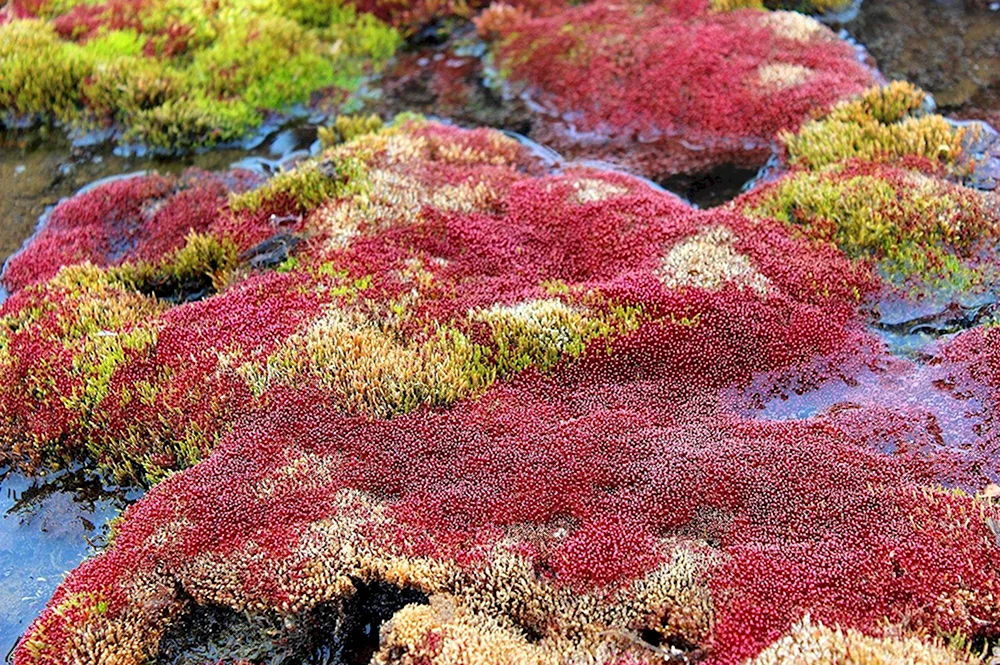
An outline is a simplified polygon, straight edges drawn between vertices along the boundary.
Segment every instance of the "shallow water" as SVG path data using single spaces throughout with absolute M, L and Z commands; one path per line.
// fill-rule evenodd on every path
M 0 654 L 8 655 L 33 618 L 40 613 L 65 574 L 89 556 L 97 553 L 106 542 L 109 522 L 141 494 L 136 491 L 108 488 L 95 478 L 79 471 L 32 479 L 8 471 L 0 473 L 0 605 Z
M 229 148 L 169 157 L 126 155 L 118 154 L 108 145 L 74 145 L 57 129 L 37 129 L 0 132 L 0 258 L 0 264 L 20 248 L 33 232 L 45 210 L 97 180 L 138 171 L 158 171 L 162 173 L 179 173 L 190 167 L 212 170 L 225 169 L 236 163 L 245 168 L 264 171 L 278 168 L 296 153 L 307 153 L 315 139 L 315 130 L 307 127 L 274 132 L 255 149 Z

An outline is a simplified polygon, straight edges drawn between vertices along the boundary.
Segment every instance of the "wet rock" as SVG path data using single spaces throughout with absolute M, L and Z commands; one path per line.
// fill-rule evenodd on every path
M 252 269 L 259 270 L 277 267 L 289 259 L 298 244 L 302 242 L 301 238 L 285 233 L 272 237 L 239 254 L 238 259 L 248 264 Z

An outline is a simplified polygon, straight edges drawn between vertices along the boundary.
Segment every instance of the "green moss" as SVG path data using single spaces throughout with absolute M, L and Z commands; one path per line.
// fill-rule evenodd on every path
M 0 328 L 5 339 L 8 332 L 25 332 L 31 330 L 43 342 L 55 340 L 73 351 L 69 366 L 53 367 L 45 380 L 38 383 L 41 399 L 49 388 L 54 388 L 55 376 L 62 375 L 71 381 L 72 390 L 55 390 L 52 394 L 59 394 L 63 407 L 79 416 L 80 422 L 85 422 L 107 394 L 111 378 L 117 368 L 125 362 L 131 353 L 150 347 L 156 340 L 156 330 L 146 324 L 165 308 L 154 299 L 134 292 L 128 279 L 118 270 L 104 270 L 88 263 L 64 268 L 47 283 L 28 287 L 30 293 L 36 293 L 42 305 L 0 320 Z M 15 360 L 9 356 L 6 343 L 0 343 L 0 364 L 10 364 Z
M 63 120 L 72 118 L 78 114 L 81 106 L 80 88 L 83 81 L 92 69 L 92 65 L 84 56 L 83 50 L 73 44 L 64 44 L 46 23 L 27 19 L 0 26 L 0 73 L 0 108 L 22 115 L 44 114 L 51 119 Z
M 763 0 L 710 0 L 710 6 L 712 11 L 717 12 L 726 12 L 744 9 L 764 9 L 764 5 Z
M 323 147 L 329 147 L 353 140 L 359 136 L 378 131 L 383 127 L 383 122 L 379 116 L 373 114 L 368 116 L 354 115 L 347 115 L 337 116 L 330 125 L 319 129 L 318 135 Z
M 579 357 L 591 341 L 598 339 L 610 339 L 615 335 L 638 327 L 641 311 L 630 307 L 616 307 L 606 312 L 566 304 L 556 298 L 526 302 L 515 306 L 494 307 L 471 314 L 472 321 L 484 323 L 489 327 L 492 351 L 490 357 L 497 375 L 504 376 L 521 371 L 529 367 L 535 367 L 542 371 L 549 371 L 565 359 Z
M 236 212 L 260 209 L 265 203 L 283 199 L 292 203 L 299 212 L 306 213 L 331 200 L 364 192 L 367 188 L 367 164 L 357 156 L 326 153 L 299 166 L 295 170 L 279 174 L 268 181 L 264 186 L 248 192 L 230 197 L 230 208 Z
M 857 99 L 841 103 L 822 119 L 808 122 L 795 134 L 785 132 L 780 137 L 787 150 L 788 161 L 792 164 L 814 169 L 852 158 L 889 162 L 909 158 L 928 159 L 950 169 L 958 164 L 964 130 L 950 125 L 942 116 L 922 113 L 927 94 L 908 83 L 895 82 L 887 86 L 871 89 Z
M 752 9 L 789 10 L 809 14 L 833 14 L 847 11 L 854 4 L 852 0 L 710 0 L 711 10 L 717 12 L 725 12 L 743 9 Z
M 188 148 L 235 140 L 250 133 L 261 124 L 267 112 L 281 112 L 327 89 L 349 93 L 357 89 L 364 76 L 387 61 L 401 40 L 391 28 L 337 0 L 297 0 L 288 4 L 272 0 L 223 0 L 212 7 L 193 0 L 151 0 L 128 19 L 140 27 L 128 31 L 100 28 L 82 43 L 61 39 L 46 21 L 21 19 L 0 27 L 0 109 L 18 115 L 38 115 L 84 128 L 113 123 L 124 129 L 124 138 L 166 148 Z M 47 16 L 69 7 L 52 3 L 44 9 Z M 81 27 L 80 40 L 89 32 Z
M 144 262 L 128 263 L 108 269 L 109 273 L 133 290 L 171 300 L 180 300 L 187 294 L 208 294 L 221 290 L 230 280 L 238 264 L 238 247 L 230 238 L 192 232 L 185 238 L 185 245 L 170 253 L 156 263 Z
M 1000 216 L 988 195 L 915 172 L 878 165 L 853 163 L 848 165 L 835 165 L 813 172 L 793 173 L 749 199 L 742 212 L 754 217 L 770 217 L 798 227 L 810 236 L 834 243 L 851 257 L 875 260 L 889 278 L 902 280 L 918 277 L 925 281 L 953 287 L 970 286 L 977 279 L 966 263 L 984 243 L 1000 235 Z

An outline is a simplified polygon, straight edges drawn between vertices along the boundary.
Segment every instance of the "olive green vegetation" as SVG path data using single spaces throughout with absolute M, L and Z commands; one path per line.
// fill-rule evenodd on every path
M 132 25 L 119 31 L 101 28 L 87 39 L 63 39 L 45 19 L 16 20 L 0 27 L 0 109 L 15 117 L 28 116 L 85 130 L 112 124 L 122 128 L 124 141 L 137 141 L 159 148 L 184 149 L 240 139 L 261 125 L 267 112 L 280 112 L 308 100 L 316 92 L 332 89 L 341 96 L 357 90 L 365 75 L 384 65 L 401 41 L 397 32 L 368 14 L 359 14 L 339 0 L 222 0 L 210 6 L 194 0 L 156 0 L 128 7 L 136 15 L 112 16 L 114 9 L 105 9 L 104 23 Z M 63 2 L 46 4 L 43 13 L 51 16 L 79 3 Z
M 809 14 L 834 14 L 847 11 L 854 5 L 854 0 L 710 0 L 710 5 L 713 11 L 720 12 L 732 11 L 742 9 L 756 9 L 791 10 Z
M 378 131 L 383 127 L 383 122 L 378 115 L 373 114 L 368 116 L 356 115 L 345 115 L 337 116 L 331 124 L 318 130 L 318 137 L 325 148 L 347 142 L 357 137 Z
M 992 196 L 916 172 L 887 167 L 854 171 L 850 166 L 832 165 L 816 171 L 792 173 L 765 191 L 743 210 L 746 214 L 756 217 L 769 217 L 803 228 L 809 235 L 833 242 L 852 258 L 869 258 L 878 262 L 886 276 L 894 280 L 918 278 L 922 281 L 957 287 L 973 285 L 979 279 L 963 264 L 987 241 L 1000 235 L 1000 217 L 996 210 L 997 202 Z
M 205 294 L 221 290 L 229 281 L 238 264 L 238 246 L 230 238 L 192 232 L 185 239 L 185 244 L 156 262 L 135 262 L 108 269 L 115 277 L 138 291 L 163 296 L 180 296 L 186 293 L 198 293 Z
M 925 112 L 928 98 L 925 92 L 906 82 L 894 82 L 884 87 L 872 88 L 858 98 L 842 102 L 823 118 L 805 123 L 797 133 L 786 132 L 779 136 L 787 151 L 787 158 L 791 165 L 814 169 L 853 158 L 884 162 L 890 162 L 905 158 L 926 158 L 952 170 L 958 165 L 965 130 L 954 126 L 941 116 Z
M 977 261 L 982 250 L 1000 236 L 1000 206 L 994 196 L 951 182 L 967 168 L 961 151 L 966 130 L 949 124 L 945 118 L 927 111 L 928 95 L 909 83 L 899 82 L 868 90 L 857 98 L 838 104 L 826 116 L 807 123 L 796 133 L 782 134 L 790 172 L 775 183 L 747 196 L 735 205 L 751 217 L 776 219 L 799 229 L 808 236 L 831 242 L 852 258 L 874 261 L 888 280 L 922 291 L 927 288 L 969 289 L 983 282 L 989 269 Z
M 356 194 L 363 194 L 369 190 L 369 159 L 383 147 L 386 140 L 404 128 L 416 126 L 426 121 L 420 114 L 400 113 L 386 127 L 377 116 L 340 116 L 329 126 L 321 130 L 320 139 L 326 149 L 318 156 L 300 164 L 293 170 L 277 174 L 260 187 L 245 193 L 230 196 L 229 205 L 234 212 L 258 210 L 267 203 L 283 199 L 293 204 L 299 213 L 308 213 L 325 202 Z M 356 140 L 369 135 L 369 140 Z

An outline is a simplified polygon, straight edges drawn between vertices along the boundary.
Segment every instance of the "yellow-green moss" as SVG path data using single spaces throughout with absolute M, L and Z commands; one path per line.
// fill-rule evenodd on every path
M 151 291 L 194 284 L 200 284 L 218 291 L 228 282 L 231 272 L 236 268 L 238 261 L 238 247 L 230 238 L 192 232 L 186 237 L 184 246 L 168 254 L 156 263 L 144 262 L 128 263 L 108 270 L 138 291 Z
M 14 332 L 32 330 L 42 319 L 49 323 L 38 328 L 39 341 L 55 339 L 74 352 L 69 366 L 58 370 L 76 379 L 78 388 L 60 398 L 64 407 L 85 419 L 105 396 L 114 370 L 125 361 L 130 352 L 147 348 L 155 342 L 157 332 L 146 324 L 166 308 L 156 300 L 133 291 L 130 282 L 116 270 L 108 271 L 89 264 L 82 264 L 64 268 L 48 282 L 28 287 L 29 292 L 38 292 L 41 305 L 0 320 L 0 364 L 8 364 L 14 361 L 7 353 L 7 331 Z
M 922 113 L 927 94 L 908 83 L 895 82 L 887 86 L 869 90 L 859 98 L 841 103 L 823 118 L 808 122 L 796 133 L 785 132 L 780 137 L 787 151 L 788 161 L 793 165 L 814 169 L 852 158 L 859 158 L 874 161 L 893 161 L 909 157 L 928 159 L 947 167 L 955 167 L 960 154 L 964 130 L 951 125 L 942 116 Z
M 334 129 L 344 140 L 328 148 L 320 155 L 297 166 L 294 170 L 278 174 L 261 187 L 229 198 L 230 209 L 237 212 L 259 210 L 265 203 L 283 200 L 294 205 L 299 212 L 306 213 L 325 203 L 343 197 L 364 194 L 370 187 L 368 176 L 369 162 L 375 154 L 384 149 L 386 139 L 414 123 L 424 122 L 422 117 L 410 114 L 401 114 L 387 127 L 381 127 L 381 121 L 374 118 L 341 121 L 343 131 Z
M 247 210 L 255 211 L 271 200 L 285 199 L 293 203 L 299 212 L 307 212 L 328 201 L 363 191 L 365 187 L 367 170 L 364 162 L 354 157 L 342 156 L 315 159 L 301 165 L 293 171 L 278 174 L 261 187 L 248 192 L 230 197 L 230 208 L 236 212 Z
M 954 287 L 971 285 L 976 277 L 962 262 L 984 244 L 1000 235 L 1000 215 L 995 197 L 916 172 L 884 166 L 850 163 L 845 165 L 834 165 L 812 172 L 794 172 L 760 193 L 751 196 L 742 211 L 752 217 L 770 217 L 799 227 L 810 236 L 833 242 L 851 257 L 876 260 L 890 277 L 906 278 L 917 277 L 930 282 L 946 283 Z
M 124 129 L 124 138 L 166 148 L 183 148 L 236 140 L 257 128 L 268 111 L 283 111 L 325 89 L 355 90 L 366 73 L 381 66 L 399 45 L 399 34 L 370 15 L 358 15 L 351 6 L 336 0 L 224 0 L 211 6 L 192 0 L 156 0 L 143 4 L 137 15 L 128 19 L 139 23 L 139 29 L 109 30 L 103 28 L 79 42 L 60 38 L 48 23 L 40 20 L 16 20 L 0 27 L 0 111 L 61 121 L 86 129 L 111 122 Z M 170 43 L 170 31 L 180 28 L 188 32 L 182 47 Z M 51 16 L 69 8 L 69 3 L 50 3 L 42 12 Z
M 383 122 L 379 116 L 373 114 L 367 116 L 355 115 L 337 116 L 330 125 L 319 129 L 318 136 L 324 148 L 344 143 L 362 135 L 378 131 L 383 127 Z
M 742 9 L 764 9 L 764 5 L 763 0 L 710 0 L 710 6 L 713 12 L 727 12 Z
M 748 9 L 792 10 L 808 14 L 833 14 L 846 11 L 852 7 L 854 0 L 710 0 L 710 9 L 715 12 L 724 12 Z
M 493 351 L 491 356 L 499 375 L 504 376 L 532 367 L 548 372 L 563 360 L 580 356 L 590 341 L 600 338 L 607 338 L 637 326 L 637 318 L 621 309 L 621 318 L 615 313 L 603 314 L 583 307 L 571 305 L 555 298 L 530 301 L 511 306 L 496 306 L 470 313 L 471 321 L 485 323 L 489 327 Z

